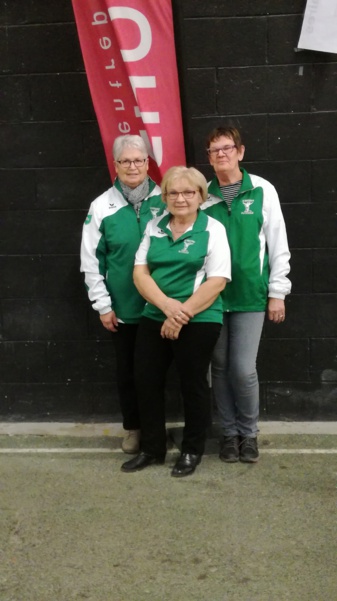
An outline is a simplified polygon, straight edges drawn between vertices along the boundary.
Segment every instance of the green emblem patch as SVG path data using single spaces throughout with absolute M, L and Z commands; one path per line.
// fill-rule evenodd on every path
M 90 214 L 88 214 L 85 220 L 85 225 L 86 225 L 90 224 L 92 217 L 92 215 Z

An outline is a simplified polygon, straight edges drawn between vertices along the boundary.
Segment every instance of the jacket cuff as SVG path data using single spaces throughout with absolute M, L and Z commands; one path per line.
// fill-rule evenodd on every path
M 99 310 L 99 314 L 102 315 L 106 314 L 112 311 L 113 310 L 111 306 L 107 306 L 109 307 L 104 307 L 104 308 Z

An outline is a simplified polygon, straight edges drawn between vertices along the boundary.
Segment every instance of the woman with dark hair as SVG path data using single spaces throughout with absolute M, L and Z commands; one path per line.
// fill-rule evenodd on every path
M 208 186 L 209 197 L 202 208 L 207 214 L 220 221 L 226 228 L 232 257 L 232 281 L 222 293 L 223 309 L 223 326 L 212 357 L 212 385 L 223 435 L 219 458 L 226 462 L 242 461 L 252 463 L 257 462 L 259 456 L 257 440 L 259 409 L 259 385 L 256 367 L 256 361 L 266 310 L 269 319 L 275 323 L 282 323 L 285 319 L 285 296 L 290 293 L 291 284 L 287 276 L 290 270 L 289 263 L 290 256 L 285 225 L 278 196 L 274 186 L 261 177 L 249 174 L 240 166 L 245 150 L 239 131 L 233 127 L 219 127 L 211 132 L 207 141 L 208 159 L 216 174 Z

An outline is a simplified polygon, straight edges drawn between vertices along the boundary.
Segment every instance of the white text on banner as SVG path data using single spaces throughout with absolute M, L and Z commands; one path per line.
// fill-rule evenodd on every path
M 171 0 L 124 0 L 120 2 L 113 0 L 72 0 L 81 47 L 90 89 L 111 176 L 115 177 L 112 154 L 112 143 L 117 136 L 125 134 L 140 134 L 147 144 L 150 157 L 149 175 L 159 183 L 164 172 L 171 166 L 185 164 L 185 154 L 175 50 Z

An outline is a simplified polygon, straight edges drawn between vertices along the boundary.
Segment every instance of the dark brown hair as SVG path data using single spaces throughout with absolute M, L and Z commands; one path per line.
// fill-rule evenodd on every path
M 210 143 L 222 137 L 228 137 L 232 139 L 238 150 L 242 147 L 242 140 L 241 135 L 237 128 L 230 126 L 225 126 L 223 127 L 217 127 L 211 131 L 207 138 L 207 145 L 206 147 L 208 151 Z

